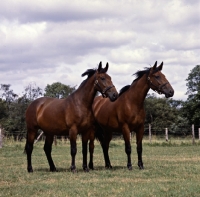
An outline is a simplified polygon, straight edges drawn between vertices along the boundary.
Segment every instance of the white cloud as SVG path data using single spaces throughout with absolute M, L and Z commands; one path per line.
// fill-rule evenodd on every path
M 43 88 L 48 84 L 58 81 L 72 86 L 80 84 L 83 79 L 81 75 L 87 68 L 95 68 L 101 60 L 103 64 L 110 63 L 110 67 L 108 73 L 112 76 L 113 82 L 116 86 L 118 90 L 123 86 L 131 83 L 134 77 L 130 76 L 137 71 L 154 64 L 155 61 L 164 62 L 164 67 L 163 72 L 168 78 L 175 90 L 175 99 L 186 99 L 186 84 L 185 80 L 193 67 L 200 63 L 200 20 L 197 14 L 200 10 L 200 4 L 198 0 L 186 1 L 177 0 L 167 1 L 150 1 L 144 0 L 139 2 L 135 0 L 131 0 L 127 1 L 123 0 L 117 1 L 112 0 L 78 1 L 51 0 L 47 1 L 43 0 L 30 1 L 16 0 L 9 0 L 1 2 L 0 13 L 0 84 L 8 82 L 17 93 L 22 92 L 25 86 L 34 81 L 37 85 Z

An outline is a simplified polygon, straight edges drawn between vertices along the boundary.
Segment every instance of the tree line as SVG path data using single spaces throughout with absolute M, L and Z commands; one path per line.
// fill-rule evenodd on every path
M 180 100 L 161 98 L 156 97 L 156 94 L 148 94 L 145 100 L 145 108 L 146 112 L 145 127 L 146 133 L 149 123 L 151 126 L 153 133 L 159 132 L 161 129 L 168 128 L 169 132 L 179 135 L 188 135 L 191 130 L 191 125 L 194 124 L 196 128 L 200 127 L 200 65 L 196 65 L 190 72 L 186 81 L 187 90 L 186 95 L 188 96 L 186 101 Z M 57 98 L 61 99 L 65 98 L 73 92 L 77 88 L 57 82 L 50 85 L 49 84 L 45 87 L 44 91 L 34 83 L 31 83 L 25 87 L 22 96 L 18 96 L 12 89 L 10 84 L 0 84 L 0 127 L 3 128 L 5 135 L 11 135 L 16 136 L 16 132 L 19 138 L 25 137 L 26 133 L 25 112 L 29 104 L 34 100 L 40 97 L 45 96 Z
M 4 131 L 4 135 L 12 135 L 16 137 L 22 138 L 26 135 L 26 130 L 25 113 L 28 106 L 32 101 L 40 97 L 45 96 L 51 97 L 58 98 L 60 99 L 65 98 L 75 90 L 75 85 L 74 87 L 68 86 L 70 85 L 65 85 L 59 82 L 57 82 L 50 85 L 48 84 L 45 88 L 43 94 L 43 90 L 34 83 L 31 83 L 25 87 L 24 91 L 21 97 L 14 93 L 14 92 L 11 88 L 11 84 L 1 84 L 0 89 L 1 93 L 0 102 L 0 126 Z

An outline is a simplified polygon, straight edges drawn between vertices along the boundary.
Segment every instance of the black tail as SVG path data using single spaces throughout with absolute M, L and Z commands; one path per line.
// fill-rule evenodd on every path
M 26 138 L 26 142 L 24 150 L 24 152 L 22 153 L 27 154 L 27 144 L 28 134 L 27 132 Z
M 95 138 L 100 142 L 101 146 L 104 141 L 105 140 L 104 131 L 101 126 L 97 123 L 95 125 Z

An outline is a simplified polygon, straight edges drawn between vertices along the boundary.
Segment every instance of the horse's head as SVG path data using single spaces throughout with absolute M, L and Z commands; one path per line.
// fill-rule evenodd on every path
M 106 73 L 108 69 L 109 65 L 108 63 L 107 63 L 105 68 L 102 68 L 102 63 L 100 62 L 97 70 L 96 71 L 95 76 L 95 80 L 94 85 L 97 90 L 97 91 L 101 92 L 102 96 L 104 97 L 108 97 L 111 101 L 115 101 L 118 97 L 118 93 L 115 87 L 112 82 L 111 77 Z
M 173 96 L 174 95 L 174 91 L 172 87 L 168 81 L 165 76 L 161 71 L 163 66 L 163 61 L 157 68 L 157 60 L 152 68 L 151 68 L 147 79 L 150 85 L 150 88 L 155 91 L 159 93 L 160 94 L 165 94 L 165 97 L 168 98 Z

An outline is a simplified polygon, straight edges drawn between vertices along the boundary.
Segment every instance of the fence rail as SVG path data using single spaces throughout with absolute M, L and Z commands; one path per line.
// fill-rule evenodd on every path
M 151 125 L 149 125 L 149 127 L 145 129 L 144 135 L 149 141 L 151 144 L 156 137 L 156 139 L 160 139 L 167 142 L 171 140 L 172 138 L 175 139 L 191 139 L 192 144 L 195 144 L 195 140 L 196 140 L 200 141 L 200 128 L 197 126 L 192 125 L 190 129 L 187 133 L 183 132 L 174 133 L 174 132 L 168 130 L 168 128 L 164 128 L 159 130 L 156 130 L 151 127 Z M 26 139 L 26 132 L 16 131 L 12 133 L 9 133 L 5 131 L 3 131 L 0 127 L 0 148 L 2 148 L 4 139 L 11 139 L 11 138 L 15 141 L 22 141 Z M 35 143 L 40 140 L 44 140 L 45 138 L 43 131 L 40 130 L 36 138 Z M 62 140 L 66 141 L 68 138 L 68 136 L 55 136 L 54 144 L 55 143 L 56 145 L 57 141 L 58 140 Z M 122 134 L 118 133 L 113 133 L 113 138 L 123 137 Z M 131 135 L 131 139 L 133 139 L 134 135 L 135 135 L 133 131 L 129 134 Z

